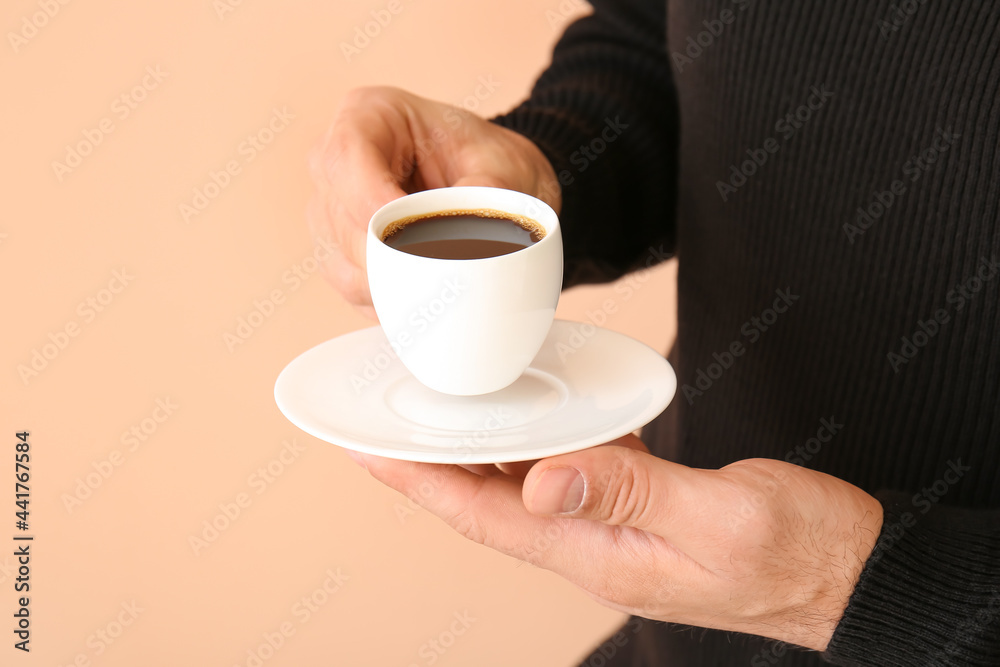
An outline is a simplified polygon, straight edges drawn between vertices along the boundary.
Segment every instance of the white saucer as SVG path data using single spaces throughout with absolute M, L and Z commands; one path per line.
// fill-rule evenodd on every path
M 275 385 L 275 399 L 280 410 L 293 424 L 311 435 L 344 448 L 396 459 L 437 463 L 493 463 L 538 459 L 602 444 L 640 428 L 661 413 L 674 396 L 677 381 L 673 369 L 659 353 L 630 337 L 588 324 L 556 320 L 534 362 L 515 383 L 500 391 L 480 396 L 451 396 L 430 390 L 414 379 L 393 353 L 380 326 L 356 331 L 320 344 L 297 357 L 280 374 Z

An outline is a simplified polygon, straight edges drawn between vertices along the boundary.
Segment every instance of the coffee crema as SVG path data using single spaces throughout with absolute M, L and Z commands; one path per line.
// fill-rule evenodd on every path
M 544 227 L 530 218 L 490 209 L 462 209 L 441 211 L 413 216 L 395 221 L 388 225 L 382 235 L 381 240 L 392 248 L 415 255 L 439 259 L 481 259 L 509 254 L 530 246 L 545 237 Z

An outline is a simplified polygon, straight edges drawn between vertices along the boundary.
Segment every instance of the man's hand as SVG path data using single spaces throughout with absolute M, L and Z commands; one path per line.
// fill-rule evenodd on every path
M 637 437 L 627 436 L 607 445 L 541 460 L 522 479 L 495 470 L 405 462 L 351 453 L 376 478 L 418 502 L 464 536 L 519 559 L 556 572 L 611 608 L 651 619 L 754 634 L 817 650 L 825 650 L 882 527 L 882 505 L 867 493 L 837 478 L 777 460 L 755 459 L 736 462 L 719 470 L 692 469 L 651 456 Z M 428 480 L 435 486 L 432 494 L 425 491 Z
M 323 273 L 350 303 L 374 319 L 365 266 L 366 230 L 370 218 L 381 206 L 405 194 L 421 190 L 458 185 L 494 186 L 520 191 L 542 199 L 558 213 L 560 206 L 560 188 L 552 167 L 542 152 L 530 140 L 462 109 L 427 100 L 394 88 L 360 88 L 349 93 L 337 112 L 329 130 L 310 157 L 310 167 L 318 192 L 309 206 L 308 217 L 313 237 L 332 240 L 337 249 L 323 267 Z

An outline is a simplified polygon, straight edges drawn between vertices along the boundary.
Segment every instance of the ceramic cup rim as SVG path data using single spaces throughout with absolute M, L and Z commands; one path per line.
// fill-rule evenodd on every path
M 369 243 L 375 242 L 391 255 L 403 256 L 417 263 L 453 263 L 470 264 L 497 263 L 513 256 L 519 256 L 526 251 L 556 243 L 552 239 L 561 232 L 558 215 L 548 204 L 534 196 L 510 189 L 487 186 L 450 186 L 409 194 L 387 203 L 375 212 L 370 221 L 367 234 Z M 413 216 L 429 215 L 439 211 L 464 210 L 463 204 L 448 204 L 444 206 L 423 205 L 402 215 L 389 215 L 396 209 L 413 206 L 448 196 L 445 191 L 454 192 L 475 201 L 476 191 L 489 191 L 491 197 L 509 197 L 540 208 L 537 214 L 531 215 L 511 210 L 512 206 L 469 204 L 468 210 L 492 210 L 518 217 L 528 218 L 545 228 L 545 236 L 540 240 L 513 252 L 489 257 L 473 259 L 435 258 L 412 254 L 388 245 L 381 237 L 386 227 L 393 222 Z

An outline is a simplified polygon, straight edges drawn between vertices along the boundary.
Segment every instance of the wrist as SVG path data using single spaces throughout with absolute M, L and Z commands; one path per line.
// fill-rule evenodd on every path
M 825 554 L 825 558 L 804 568 L 799 575 L 809 582 L 803 589 L 803 601 L 784 612 L 778 625 L 783 636 L 775 638 L 785 642 L 822 652 L 826 650 L 844 614 L 856 586 L 877 542 L 883 522 L 883 508 L 875 498 L 859 490 L 864 496 L 861 500 L 862 518 L 845 531 L 837 549 Z M 775 624 L 769 623 L 761 634 L 773 636 Z

